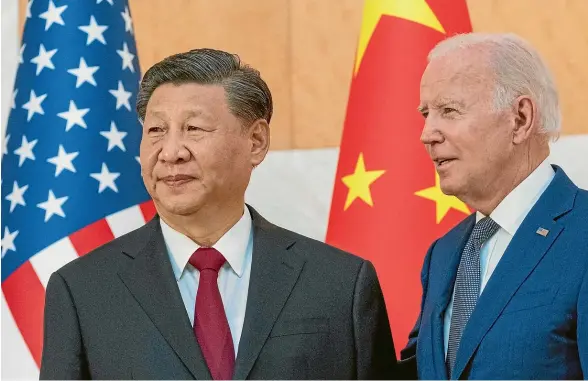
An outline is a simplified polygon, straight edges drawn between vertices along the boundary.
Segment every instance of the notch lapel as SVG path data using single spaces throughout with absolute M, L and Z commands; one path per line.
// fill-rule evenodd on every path
M 288 250 L 294 245 L 295 240 L 285 235 L 280 229 L 264 220 L 254 209 L 250 208 L 254 227 L 254 239 L 252 265 L 245 319 L 235 366 L 234 379 L 246 379 L 251 371 L 270 333 L 292 290 L 298 279 L 304 264 L 304 260 Z
M 564 227 L 563 223 L 557 219 L 572 209 L 574 201 L 578 188 L 574 185 L 560 168 L 555 166 L 556 175 L 546 190 L 524 220 L 511 242 L 483 291 L 464 331 L 458 351 L 453 374 L 456 378 L 460 377 L 485 335 L 492 326 L 515 293 L 535 268 L 559 236 Z M 538 228 L 546 228 L 549 232 L 546 237 L 537 233 Z
M 196 379 L 212 379 L 195 337 L 176 282 L 161 231 L 159 218 L 155 218 L 143 228 L 149 231 L 144 236 L 147 243 L 143 249 L 136 253 L 125 252 L 126 255 L 134 259 L 128 267 L 119 272 L 119 276 L 138 303 L 173 350 Z

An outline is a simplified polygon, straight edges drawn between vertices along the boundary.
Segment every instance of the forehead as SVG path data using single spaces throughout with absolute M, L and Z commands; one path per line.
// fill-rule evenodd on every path
M 489 65 L 488 55 L 469 49 L 461 51 L 450 52 L 443 56 L 433 59 L 427 66 L 421 80 L 421 100 L 425 102 L 434 102 L 442 98 L 467 100 L 471 100 L 483 98 L 490 96 L 494 87 L 494 75 Z
M 151 96 L 147 105 L 147 114 L 167 114 L 190 111 L 195 113 L 214 114 L 228 110 L 224 88 L 220 85 L 205 85 L 194 83 L 175 84 L 171 83 L 166 83 L 156 88 Z

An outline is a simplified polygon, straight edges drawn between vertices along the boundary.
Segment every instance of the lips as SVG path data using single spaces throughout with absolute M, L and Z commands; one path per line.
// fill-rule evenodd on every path
M 175 175 L 167 176 L 160 178 L 160 182 L 161 181 L 170 186 L 176 186 L 184 184 L 195 179 L 193 176 L 182 174 L 179 174 Z
M 455 160 L 454 158 L 435 158 L 434 161 L 436 165 L 437 168 L 444 168 Z

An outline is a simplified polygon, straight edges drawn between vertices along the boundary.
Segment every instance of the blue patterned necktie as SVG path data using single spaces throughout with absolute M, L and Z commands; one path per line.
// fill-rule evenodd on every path
M 455 285 L 455 291 L 446 362 L 450 379 L 455 362 L 457 352 L 464 329 L 476 305 L 480 292 L 481 279 L 480 272 L 480 252 L 484 243 L 498 231 L 499 225 L 489 217 L 485 217 L 476 224 L 464 248 L 459 265 Z

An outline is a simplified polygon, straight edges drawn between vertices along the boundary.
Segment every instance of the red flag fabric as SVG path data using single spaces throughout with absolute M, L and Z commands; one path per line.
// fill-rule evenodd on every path
M 353 77 L 351 85 L 330 213 L 326 241 L 335 246 L 368 259 L 374 263 L 383 289 L 397 353 L 406 345 L 408 335 L 417 318 L 421 297 L 420 272 L 424 257 L 429 245 L 470 213 L 467 206 L 455 198 L 444 195 L 440 190 L 434 167 L 419 139 L 424 123 L 422 117 L 418 112 L 420 79 L 425 68 L 427 53 L 440 41 L 450 35 L 472 31 L 465 0 L 446 1 L 442 0 L 366 0 Z

